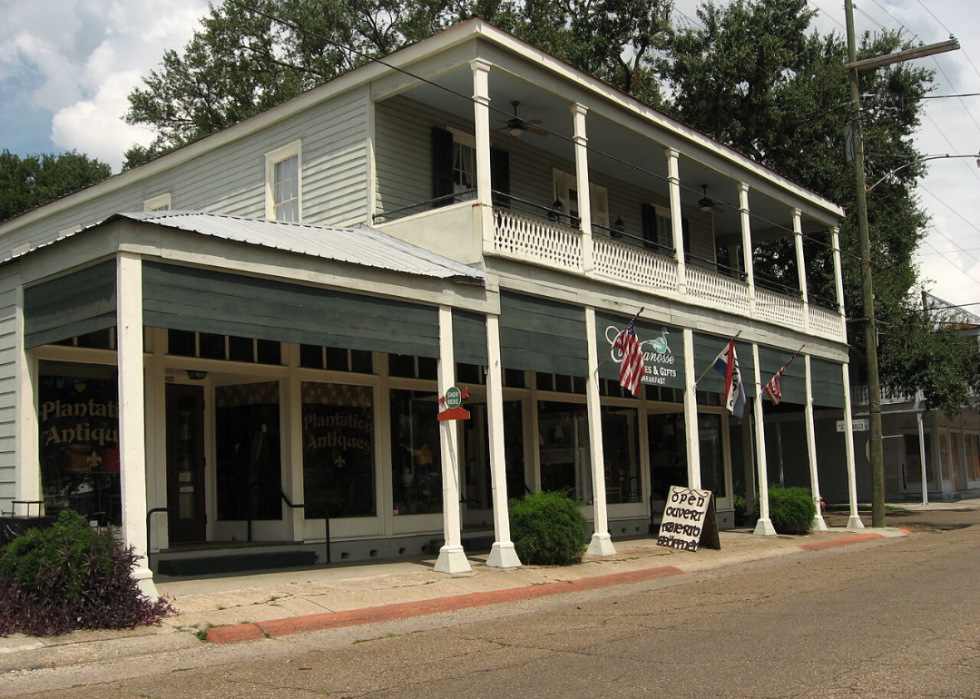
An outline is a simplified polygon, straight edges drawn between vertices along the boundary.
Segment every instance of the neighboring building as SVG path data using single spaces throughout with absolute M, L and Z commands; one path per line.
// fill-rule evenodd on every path
M 347 74 L 222 132 L 0 225 L 0 291 L 3 301 L 0 436 L 0 510 L 24 512 L 24 501 L 43 501 L 48 513 L 65 506 L 121 526 L 125 539 L 156 562 L 195 555 L 195 549 L 272 541 L 321 552 L 327 523 L 333 560 L 412 555 L 440 548 L 438 570 L 467 570 L 462 544 L 493 544 L 490 565 L 516 565 L 507 524 L 506 497 L 537 489 L 566 489 L 582 501 L 595 530 L 589 552 L 611 554 L 611 538 L 646 533 L 672 483 L 714 490 L 722 526 L 732 526 L 733 493 L 753 495 L 771 462 L 790 469 L 819 495 L 818 461 L 832 483 L 854 494 L 853 455 L 842 432 L 816 444 L 814 413 L 851 421 L 837 226 L 840 207 L 479 19 L 472 19 Z M 752 245 L 779 236 L 795 241 L 797 288 L 772 291 L 752 272 Z M 638 310 L 637 331 L 648 357 L 641 398 L 623 394 L 610 344 Z M 729 416 L 721 401 L 722 379 L 713 371 L 695 382 L 734 335 L 750 401 L 743 421 Z M 821 236 L 833 249 L 836 301 L 825 306 L 809 296 L 802 236 Z M 764 422 L 758 390 L 801 347 L 782 380 L 783 400 L 771 418 L 803 436 L 789 443 Z M 438 400 L 453 384 L 469 388 L 470 421 L 437 423 Z M 758 533 L 772 533 L 765 501 Z M 717 251 L 725 250 L 736 270 L 719 264 Z
M 974 401 L 962 408 L 958 416 L 951 420 L 942 410 L 928 409 L 921 391 L 915 396 L 906 396 L 882 391 L 882 407 L 883 463 L 885 483 L 885 498 L 890 501 L 916 501 L 951 500 L 980 497 L 980 414 Z M 955 327 L 958 332 L 976 338 L 980 332 L 980 317 L 923 291 L 923 303 L 933 322 L 944 327 Z M 870 475 L 870 463 L 867 456 L 870 431 L 856 431 L 854 435 L 858 471 Z M 867 420 L 868 388 L 859 385 L 851 392 L 856 418 Z M 869 501 L 871 495 L 871 483 L 869 477 L 858 480 L 858 497 Z

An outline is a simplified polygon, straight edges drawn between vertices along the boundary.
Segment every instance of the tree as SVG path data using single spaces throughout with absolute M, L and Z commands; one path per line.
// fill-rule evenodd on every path
M 850 110 L 844 38 L 836 34 L 822 36 L 810 26 L 815 13 L 805 0 L 737 0 L 726 6 L 704 5 L 697 11 L 702 27 L 677 32 L 667 54 L 657 59 L 655 68 L 666 84 L 665 109 L 676 117 L 810 189 L 854 212 L 854 168 L 845 156 Z M 908 167 L 883 180 L 868 199 L 874 289 L 880 332 L 880 362 L 882 383 L 912 393 L 922 389 L 931 405 L 955 412 L 970 386 L 980 386 L 976 371 L 966 369 L 976 350 L 954 332 L 937 331 L 922 319 L 911 294 L 920 280 L 912 257 L 921 241 L 927 220 L 913 191 L 924 170 L 921 164 Z M 921 157 L 912 140 L 920 121 L 921 97 L 929 91 L 933 73 L 906 63 L 862 74 L 862 104 L 868 182 L 872 184 L 899 165 L 914 162 Z M 863 317 L 857 223 L 851 215 L 841 225 L 846 310 L 852 322 Z M 757 277 L 796 286 L 797 266 L 792 239 L 785 238 L 757 246 L 753 264 Z M 810 239 L 804 244 L 810 295 L 833 299 L 832 257 L 826 241 Z M 896 33 L 863 36 L 858 58 L 890 53 L 907 47 Z M 847 326 L 859 374 L 863 372 L 864 325 L 857 321 Z
M 60 154 L 29 155 L 23 158 L 4 149 L 0 155 L 0 221 L 6 220 L 56 199 L 106 179 L 112 175 L 110 166 L 73 151 Z
M 550 52 L 609 81 L 624 90 L 655 102 L 658 86 L 646 64 L 667 37 L 670 0 L 395 0 L 248 0 L 226 0 L 212 8 L 182 53 L 167 51 L 160 68 L 144 79 L 144 86 L 131 92 L 127 122 L 155 127 L 159 136 L 149 148 L 135 146 L 126 153 L 125 167 L 132 167 L 172 149 L 227 127 L 362 64 L 477 14 Z

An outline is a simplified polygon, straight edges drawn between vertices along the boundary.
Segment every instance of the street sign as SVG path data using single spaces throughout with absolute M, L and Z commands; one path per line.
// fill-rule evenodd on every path
M 857 432 L 865 432 L 870 430 L 870 422 L 868 418 L 861 418 L 859 419 L 852 419 L 851 423 L 852 425 L 852 431 Z M 845 420 L 838 420 L 836 423 L 836 432 L 845 432 Z

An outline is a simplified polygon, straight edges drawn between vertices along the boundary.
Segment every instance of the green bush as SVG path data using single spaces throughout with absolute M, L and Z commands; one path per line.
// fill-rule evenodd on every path
M 124 548 L 110 532 L 92 529 L 75 511 L 64 511 L 53 525 L 46 529 L 32 530 L 0 549 L 0 637 L 17 632 L 38 636 L 56 635 L 76 629 L 117 629 L 157 623 L 162 617 L 175 611 L 166 598 L 153 602 L 143 595 L 131 573 L 137 558 L 132 548 Z
M 807 533 L 816 514 L 816 507 L 809 489 L 798 487 L 783 487 L 776 484 L 769 487 L 769 498 L 770 518 L 776 532 L 782 534 L 803 534 Z
M 562 492 L 536 492 L 510 501 L 510 521 L 512 537 L 517 555 L 525 564 L 568 565 L 579 562 L 586 549 L 588 541 L 588 525 L 580 510 L 579 504 Z

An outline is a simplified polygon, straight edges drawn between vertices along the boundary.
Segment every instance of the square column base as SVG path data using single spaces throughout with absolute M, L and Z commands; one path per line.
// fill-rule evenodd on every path
M 133 569 L 132 576 L 137 582 L 137 586 L 141 593 L 145 596 L 152 602 L 156 602 L 159 598 L 159 594 L 154 582 L 151 570 L 147 568 Z
M 810 526 L 811 530 L 820 531 L 827 531 L 828 527 L 826 523 L 821 514 L 818 513 L 812 521 Z
M 608 556 L 615 555 L 616 551 L 611 541 L 609 533 L 595 533 L 592 537 L 591 541 L 585 555 L 596 556 Z
M 440 548 L 439 556 L 435 565 L 434 570 L 441 573 L 454 574 L 462 573 L 471 571 L 471 567 L 465 554 L 462 546 L 447 546 Z
M 774 536 L 777 534 L 770 519 L 764 519 L 760 518 L 757 523 L 753 534 L 757 536 Z
M 486 563 L 487 567 L 506 568 L 522 567 L 522 564 L 517 554 L 513 542 L 494 542 Z
M 864 529 L 865 527 L 859 516 L 853 515 L 849 517 L 846 529 Z

